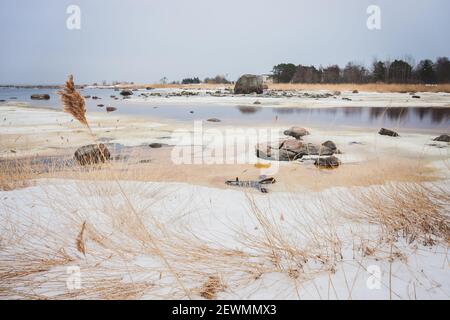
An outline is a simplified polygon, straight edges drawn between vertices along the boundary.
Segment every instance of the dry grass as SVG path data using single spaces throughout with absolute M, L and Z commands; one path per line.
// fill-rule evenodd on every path
M 417 92 L 450 92 L 450 84 L 433 85 L 433 86 L 418 84 L 388 84 L 380 83 L 382 84 L 375 83 L 377 84 L 270 84 L 268 89 L 281 90 L 317 90 L 340 91 L 350 91 L 357 90 L 363 92 L 396 92 L 400 93 Z
M 6 160 L 0 161 L 0 190 L 6 191 L 28 187 L 33 184 L 32 179 L 36 178 L 37 174 L 32 165 L 30 159 L 26 160 L 18 161 L 11 160 L 13 161 Z
M 421 183 L 410 183 L 404 184 L 390 183 L 386 185 L 374 187 L 361 192 L 357 192 L 350 196 L 344 196 L 346 207 L 345 213 L 352 221 L 374 224 L 381 227 L 383 238 L 395 241 L 400 237 L 405 239 L 409 243 L 417 242 L 428 247 L 441 242 L 446 246 L 450 245 L 450 194 L 441 187 L 434 185 L 429 186 Z
M 231 277 L 240 274 L 239 281 L 244 281 L 246 270 L 252 270 L 254 265 L 249 255 L 237 250 L 229 249 L 193 235 L 187 226 L 181 230 L 174 230 L 173 215 L 164 219 L 154 217 L 151 208 L 157 203 L 161 190 L 148 186 L 128 184 L 122 186 L 130 196 L 134 211 L 120 200 L 121 192 L 116 185 L 107 183 L 77 182 L 70 186 L 42 186 L 43 196 L 36 200 L 38 209 L 49 214 L 37 217 L 26 213 L 15 207 L 2 207 L 2 211 L 1 222 L 2 229 L 0 279 L 3 297 L 72 299 L 76 298 L 125 299 L 142 297 L 147 294 L 176 298 L 187 298 L 194 294 L 207 298 L 215 298 L 217 293 L 225 289 L 221 281 L 214 281 L 224 275 Z M 65 286 L 65 266 L 79 265 L 83 274 L 83 290 L 69 292 Z M 189 284 L 189 288 L 180 289 L 175 277 L 184 283 Z M 159 259 L 164 251 L 165 264 Z M 73 201 L 67 201 L 69 193 Z M 198 283 L 204 284 L 198 290 Z M 139 263 L 140 258 L 147 262 Z
M 316 207 L 309 208 L 300 201 L 291 200 L 285 210 L 290 214 L 289 218 L 272 210 L 270 205 L 257 204 L 253 196 L 248 195 L 248 202 L 250 206 L 247 211 L 255 226 L 253 230 L 237 230 L 237 234 L 242 245 L 264 262 L 256 279 L 267 273 L 276 272 L 285 274 L 294 281 L 300 283 L 314 279 L 317 275 L 325 273 L 335 273 L 338 262 L 342 260 L 341 241 L 336 231 L 337 225 L 336 217 L 331 213 L 326 216 L 316 216 L 317 209 L 324 209 Z

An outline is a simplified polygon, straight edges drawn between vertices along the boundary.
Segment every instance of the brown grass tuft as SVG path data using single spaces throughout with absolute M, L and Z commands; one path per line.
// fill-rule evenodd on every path
M 213 300 L 216 299 L 217 293 L 223 290 L 225 287 L 218 276 L 210 276 L 206 282 L 203 285 L 200 290 L 200 295 L 204 298 L 209 300 Z

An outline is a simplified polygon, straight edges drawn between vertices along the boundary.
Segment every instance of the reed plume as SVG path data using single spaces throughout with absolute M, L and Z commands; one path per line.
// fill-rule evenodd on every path
M 81 94 L 76 90 L 73 79 L 73 75 L 69 75 L 69 77 L 64 86 L 65 87 L 57 93 L 61 96 L 61 100 L 64 108 L 64 112 L 68 113 L 71 115 L 82 124 L 89 128 L 90 128 L 86 118 L 86 112 L 85 101 Z

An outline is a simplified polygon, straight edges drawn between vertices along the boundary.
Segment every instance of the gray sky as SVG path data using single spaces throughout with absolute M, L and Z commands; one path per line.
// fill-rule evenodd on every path
M 224 1 L 202 0 L 42 0 L 38 1 L 20 0 L 0 0 L 0 84 L 46 84 L 63 83 L 68 73 L 73 73 L 78 83 L 120 80 L 144 83 L 156 82 L 164 76 L 172 80 L 195 76 L 202 78 L 226 73 L 231 80 L 243 73 L 269 73 L 273 65 L 283 62 L 302 64 L 326 65 L 336 63 L 342 66 L 349 61 L 370 64 L 374 58 L 401 58 L 409 54 L 417 60 L 450 55 L 450 42 L 448 38 L 450 27 L 450 1 L 446 0 L 314 0 L 228 0 Z M 66 29 L 66 9 L 71 3 L 81 7 L 81 30 Z M 368 30 L 366 9 L 371 3 L 381 7 L 381 30 Z

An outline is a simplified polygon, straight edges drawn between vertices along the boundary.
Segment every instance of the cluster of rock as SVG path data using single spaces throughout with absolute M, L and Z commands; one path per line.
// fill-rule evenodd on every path
M 283 133 L 294 138 L 287 138 L 275 143 L 261 143 L 257 145 L 256 152 L 257 157 L 268 160 L 283 161 L 293 161 L 301 159 L 306 156 L 315 156 L 315 163 L 317 166 L 328 167 L 336 167 L 340 165 L 339 159 L 332 155 L 340 152 L 333 141 L 327 141 L 319 145 L 309 143 L 305 143 L 302 139 L 303 136 L 309 135 L 309 133 L 306 129 L 298 127 L 293 127 Z
M 152 93 L 143 92 L 139 94 L 139 97 L 147 98 L 150 97 L 163 97 L 167 98 L 172 97 L 184 97 L 195 96 L 199 95 L 199 92 L 190 91 L 186 90 L 183 90 L 179 92 L 168 92 L 163 94 L 159 92 L 150 92 Z M 126 98 L 128 97 L 123 97 Z

